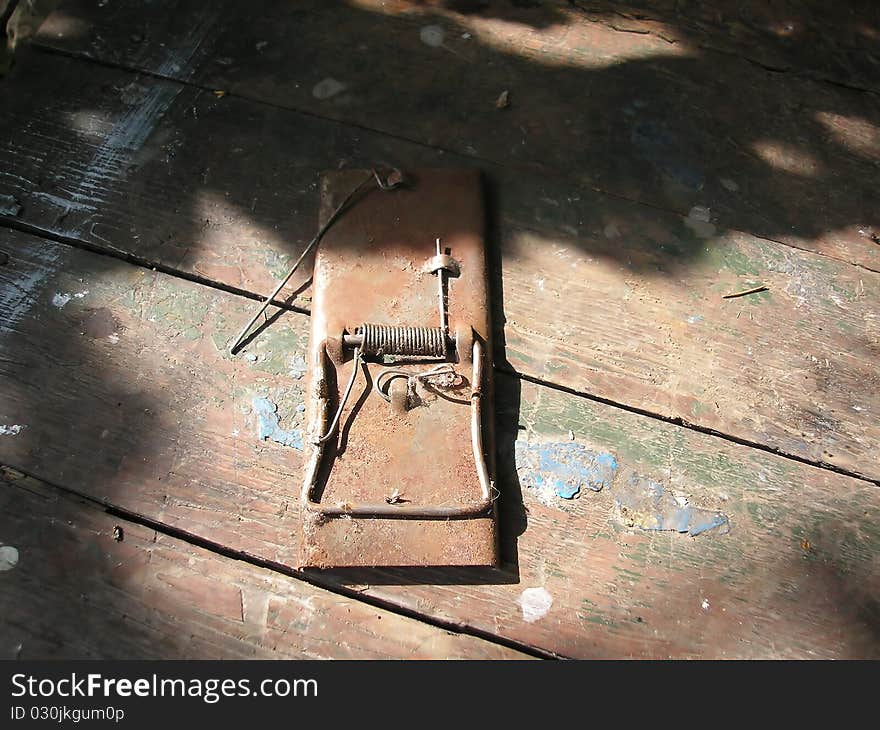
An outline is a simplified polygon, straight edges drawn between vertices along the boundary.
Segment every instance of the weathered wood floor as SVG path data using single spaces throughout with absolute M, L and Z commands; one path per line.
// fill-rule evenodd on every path
M 567 657 L 880 657 L 880 188 L 880 11 L 855 2 L 704 3 L 661 0 L 621 3 L 373 0 L 232 3 L 67 0 L 48 17 L 0 90 L 0 657 Z M 480 167 L 488 184 L 495 298 L 498 451 L 504 568 L 481 576 L 449 570 L 306 574 L 299 571 L 301 452 L 261 436 L 253 401 L 269 398 L 285 431 L 301 429 L 302 376 L 308 336 L 309 289 L 238 356 L 227 347 L 254 304 L 315 233 L 321 170 L 375 165 Z M 658 529 L 644 496 L 651 490 L 682 517 L 690 506 L 690 533 Z M 562 499 L 552 485 L 575 474 L 586 480 L 576 499 Z M 587 489 L 602 462 L 604 489 Z M 724 299 L 762 285 L 765 292 Z

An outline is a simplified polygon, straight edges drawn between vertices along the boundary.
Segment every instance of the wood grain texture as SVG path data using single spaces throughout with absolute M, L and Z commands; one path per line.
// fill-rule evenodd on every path
M 67 3 L 44 25 L 39 43 L 69 52 L 204 84 L 208 87 L 380 131 L 531 173 L 539 169 L 563 174 L 573 182 L 686 215 L 695 206 L 711 209 L 716 224 L 880 269 L 880 248 L 872 237 L 880 234 L 880 200 L 873 179 L 879 158 L 880 96 L 782 71 L 710 41 L 694 25 L 706 25 L 706 17 L 735 38 L 721 8 L 699 14 L 689 5 L 679 13 L 669 4 L 654 6 L 645 21 L 635 23 L 610 2 L 576 8 L 564 3 L 533 3 L 522 7 L 503 1 L 473 4 L 363 1 L 211 5 L 169 0 L 161 12 L 133 1 L 110 10 L 91 2 Z M 850 53 L 876 72 L 876 56 L 866 50 L 878 32 L 876 13 L 856 14 L 845 2 L 842 8 L 822 14 L 814 8 L 801 10 L 814 32 L 836 15 L 849 37 L 859 36 L 866 53 Z M 177 50 L 192 46 L 192 29 L 211 25 L 204 43 L 182 63 Z M 788 36 L 799 57 L 813 53 L 814 41 Z M 753 13 L 755 24 L 773 23 L 774 11 Z M 769 33 L 754 31 L 740 45 L 764 40 Z M 510 105 L 500 110 L 495 102 L 507 90 Z M 791 16 L 779 25 L 798 24 Z M 772 51 L 781 44 L 761 43 Z
M 621 3 L 610 0 L 543 0 L 539 2 L 518 3 L 499 0 L 424 0 L 420 2 L 384 0 L 384 12 L 401 16 L 416 16 L 428 12 L 459 22 L 499 26 L 506 22 L 532 32 L 554 33 L 555 26 L 567 24 L 576 33 L 589 33 L 593 24 L 599 26 L 596 37 L 618 38 L 624 47 L 636 42 L 661 48 L 679 46 L 699 48 L 707 53 L 731 54 L 775 73 L 798 74 L 843 85 L 880 91 L 877 73 L 880 63 L 875 42 L 880 29 L 880 10 L 873 4 L 852 0 L 829 4 L 820 0 L 775 0 L 771 3 L 761 1 L 719 0 L 709 6 L 697 0 L 630 0 Z M 142 26 L 146 15 L 133 2 L 101 6 L 92 0 L 67 0 L 43 35 L 66 48 L 80 52 L 99 50 L 109 60 L 122 64 L 134 57 L 145 63 L 155 59 L 157 38 L 173 38 L 186 31 L 179 19 L 210 16 L 211 11 L 186 0 L 165 0 L 164 11 Z M 120 26 L 136 24 L 137 33 L 117 39 L 115 43 L 100 43 L 97 39 L 117 36 Z M 577 44 L 556 51 L 589 59 Z M 612 55 L 611 42 L 594 48 L 592 52 L 606 58 Z M 347 4 L 376 11 L 378 3 L 371 1 Z M 535 44 L 523 44 L 518 50 L 523 53 L 535 50 Z M 624 34 L 649 37 L 627 39 Z M 267 52 L 267 44 L 253 50 Z M 229 8 L 214 12 L 215 19 Z M 344 11 L 342 3 L 333 8 Z M 94 42 L 85 46 L 83 38 Z
M 876 657 L 878 653 L 878 560 L 880 493 L 874 485 L 508 377 L 499 377 L 497 402 L 503 570 L 481 575 L 436 569 L 417 574 L 391 570 L 358 575 L 321 573 L 320 581 L 360 584 L 369 595 L 427 616 L 570 657 Z M 2 246 L 12 257 L 3 268 L 4 311 L 17 310 L 17 321 L 0 334 L 3 387 L 0 393 L 0 462 L 237 550 L 290 566 L 294 565 L 300 524 L 297 501 L 291 497 L 301 478 L 301 452 L 262 436 L 252 398 L 267 397 L 279 406 L 279 427 L 290 435 L 299 427 L 299 354 L 305 352 L 305 316 L 285 314 L 237 359 L 228 358 L 225 347 L 250 303 L 241 298 L 103 257 L 3 231 Z M 516 438 L 533 444 L 576 442 L 588 452 L 611 452 L 620 466 L 606 489 L 569 501 L 550 495 L 515 458 Z M 696 537 L 635 529 L 615 505 L 630 477 L 661 483 L 673 495 L 729 516 L 730 532 L 715 530 Z M 72 296 L 61 307 L 51 304 L 57 294 Z M 555 466 L 549 465 L 540 474 L 552 480 Z
M 880 350 L 880 324 L 877 319 L 880 274 L 722 228 L 699 214 L 684 217 L 605 196 L 549 176 L 525 176 L 487 162 L 483 168 L 490 198 L 490 242 L 495 248 L 496 360 L 524 374 L 670 418 L 676 418 L 878 480 L 880 469 L 871 452 L 878 439 L 879 390 L 874 362 Z M 13 221 L 253 292 L 268 292 L 315 232 L 320 170 L 376 164 L 443 166 L 469 163 L 465 158 L 320 119 L 79 62 L 36 54 L 19 66 L 9 88 L 29 89 L 0 110 L 1 193 L 22 207 Z M 309 306 L 308 261 L 289 288 L 303 307 Z M 761 283 L 770 291 L 730 301 L 721 297 Z
M 129 510 L 151 514 L 171 524 L 186 523 L 205 532 L 220 528 L 213 539 L 222 544 L 241 544 L 249 534 L 274 548 L 263 557 L 294 565 L 297 548 L 290 535 L 299 525 L 288 517 L 293 504 L 298 504 L 300 455 L 294 448 L 274 449 L 257 434 L 278 435 L 258 423 L 257 407 L 262 398 L 277 407 L 267 425 L 276 417 L 288 434 L 301 433 L 303 414 L 295 409 L 303 402 L 302 383 L 308 319 L 284 317 L 237 360 L 228 355 L 228 344 L 253 302 L 229 295 L 218 297 L 209 289 L 68 247 L 41 243 L 4 230 L 4 248 L 12 258 L 0 271 L 5 300 L 1 311 L 14 314 L 2 323 L 5 423 L 24 426 L 19 434 L 2 442 L 8 464 L 21 466 L 35 460 L 52 467 L 40 474 L 61 485 L 86 481 L 90 495 L 111 501 L 123 496 Z M 39 394 L 52 383 L 60 388 L 50 401 Z M 229 504 L 235 504 L 235 519 L 229 520 Z M 210 476 L 203 470 L 206 460 L 212 464 Z M 44 413 L 51 401 L 52 418 Z
M 473 637 L 457 635 L 321 589 L 271 571 L 227 558 L 105 513 L 94 505 L 59 495 L 58 490 L 0 466 L 0 543 L 17 550 L 17 564 L 0 573 L 0 655 L 5 659 L 390 659 L 422 658 L 523 659 L 523 654 Z
M 816 0 L 776 0 L 770 3 L 761 1 L 721 0 L 710 5 L 696 0 L 631 0 L 627 3 L 573 2 L 589 21 L 605 24 L 620 32 L 655 35 L 671 43 L 690 43 L 707 51 L 734 54 L 774 73 L 798 74 L 843 85 L 880 91 L 877 72 L 880 64 L 876 43 L 880 22 L 877 6 L 856 0 L 831 4 Z

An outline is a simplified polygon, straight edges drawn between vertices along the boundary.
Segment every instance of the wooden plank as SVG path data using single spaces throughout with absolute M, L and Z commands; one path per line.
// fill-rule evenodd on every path
M 458 635 L 321 589 L 271 571 L 226 558 L 108 514 L 83 501 L 60 497 L 57 489 L 0 466 L 0 541 L 4 558 L 14 555 L 14 565 L 5 560 L 0 577 L 0 656 L 6 659 L 118 659 L 319 658 L 323 659 L 414 658 L 522 659 L 528 656 L 473 637 Z
M 857 0 L 832 4 L 816 0 L 775 0 L 771 3 L 760 0 L 729 0 L 708 4 L 694 0 L 630 0 L 626 3 L 574 3 L 583 9 L 586 18 L 593 22 L 604 23 L 621 32 L 658 35 L 669 42 L 692 44 L 700 48 L 738 55 L 775 73 L 799 73 L 838 84 L 880 91 L 878 72 L 880 61 L 876 47 L 876 38 L 880 30 L 880 7 Z
M 238 4 L 206 10 L 201 3 L 170 0 L 162 11 L 132 1 L 110 11 L 91 2 L 67 4 L 44 24 L 40 44 L 203 84 L 209 87 L 381 131 L 523 170 L 553 170 L 580 184 L 684 214 L 696 207 L 711 209 L 713 220 L 723 226 L 823 253 L 879 270 L 880 199 L 873 181 L 879 154 L 880 96 L 810 79 L 800 74 L 771 71 L 734 53 L 713 53 L 701 37 L 693 38 L 671 8 L 652 10 L 651 21 L 632 27 L 607 3 L 588 16 L 580 8 L 554 3 L 522 8 L 503 2 L 480 4 L 480 13 L 457 12 L 455 4 L 367 0 L 357 3 Z M 192 46 L 192 29 L 211 25 L 197 56 L 181 64 L 178 49 Z M 496 100 L 508 90 L 510 106 L 498 110 Z M 872 33 L 870 19 L 849 22 L 864 22 L 864 33 Z
M 880 91 L 877 72 L 880 62 L 874 42 L 880 30 L 880 9 L 860 0 L 850 0 L 829 4 L 820 0 L 775 0 L 771 3 L 760 1 L 724 0 L 707 5 L 697 0 L 630 0 L 624 3 L 607 0 L 576 2 L 507 3 L 497 0 L 458 3 L 433 0 L 421 3 L 385 0 L 384 13 L 417 16 L 428 12 L 450 22 L 491 25 L 504 21 L 524 26 L 516 31 L 553 33 L 558 25 L 574 26 L 579 33 L 587 32 L 591 23 L 621 34 L 635 34 L 652 38 L 631 40 L 697 48 L 710 52 L 733 54 L 776 73 L 798 73 L 840 84 Z M 174 38 L 185 32 L 180 19 L 216 17 L 230 12 L 227 6 L 215 11 L 177 0 L 166 0 L 165 11 L 145 22 L 145 15 L 132 3 L 114 3 L 111 8 L 85 0 L 65 0 L 51 25 L 43 31 L 52 40 L 52 32 L 63 32 L 52 41 L 76 53 L 99 49 L 103 57 L 116 63 L 125 63 L 135 56 L 140 62 L 150 62 L 158 50 L 156 40 Z M 100 46 L 96 39 L 116 37 L 121 26 L 136 27 L 136 33 L 118 42 Z M 359 6 L 376 11 L 376 2 L 358 2 Z M 534 51 L 534 44 L 523 43 L 520 52 Z M 613 51 L 606 45 L 600 48 L 605 58 Z M 562 48 L 557 54 L 579 49 Z M 262 46 L 255 51 L 265 52 L 268 46 Z
M 568 182 L 484 164 L 491 203 L 490 240 L 497 248 L 494 285 L 497 363 L 505 363 L 519 372 L 669 418 L 676 418 L 878 480 L 880 469 L 872 451 L 879 438 L 880 393 L 874 361 L 878 355 L 880 279 L 876 273 L 722 228 L 697 216 L 683 217 L 600 195 Z M 412 166 L 460 165 L 468 159 L 282 110 L 85 64 L 34 54 L 17 68 L 8 88 L 27 88 L 0 111 L 0 194 L 22 206 L 14 220 L 91 245 L 122 251 L 233 287 L 267 293 L 314 233 L 318 214 L 318 178 L 321 170 L 384 163 Z M 761 283 L 770 291 L 730 301 L 721 297 Z M 308 263 L 289 289 L 298 290 L 308 277 Z M 301 292 L 299 304 L 309 306 L 308 292 Z
M 567 656 L 588 657 L 876 657 L 880 494 L 874 485 L 550 389 L 499 376 L 497 424 L 503 571 L 479 575 L 437 569 L 417 574 L 391 570 L 358 575 L 321 573 L 321 581 L 363 584 L 364 593 L 421 614 Z M 12 256 L 4 268 L 4 327 L 0 343 L 4 387 L 0 391 L 0 461 L 242 552 L 293 567 L 301 520 L 296 499 L 302 464 L 296 443 L 305 316 L 286 314 L 237 359 L 228 358 L 225 347 L 250 303 L 232 295 L 103 257 L 2 231 L 2 248 Z M 655 482 L 668 496 L 728 517 L 729 534 L 718 528 L 696 537 L 627 527 L 650 524 L 634 500 Z M 261 419 L 253 404 L 262 397 L 279 406 L 279 421 Z M 599 494 L 587 488 L 609 458 L 616 462 Z M 581 497 L 569 501 L 554 496 L 555 483 L 581 485 Z M 534 464 L 534 454 L 569 453 L 554 463 Z
M 554 40 L 563 33 L 593 33 L 596 39 L 617 38 L 618 44 L 665 49 L 699 49 L 714 58 L 716 53 L 735 55 L 773 73 L 798 74 L 842 85 L 880 91 L 876 39 L 880 31 L 880 8 L 860 0 L 846 0 L 831 4 L 818 0 L 775 0 L 771 4 L 760 0 L 724 0 L 708 5 L 698 0 L 647 0 L 571 2 L 512 3 L 501 0 L 456 3 L 432 0 L 422 3 L 385 0 L 381 11 L 400 17 L 420 17 L 429 13 L 441 21 L 480 28 L 501 26 L 501 22 L 522 26 L 507 29 L 508 39 L 525 39 L 517 50 L 525 55 L 541 47 L 533 40 L 540 35 Z M 148 19 L 135 3 L 114 3 L 111 8 L 88 0 L 65 0 L 51 24 L 44 29 L 43 38 L 67 50 L 82 53 L 100 52 L 102 58 L 118 63 L 157 61 L 158 41 L 177 37 L 187 30 L 180 19 L 213 17 L 214 22 L 231 11 L 229 7 L 212 10 L 179 0 L 166 0 L 164 11 Z M 555 54 L 589 61 L 589 53 L 614 58 L 613 42 L 605 42 L 585 51 L 580 44 L 554 49 Z M 136 34 L 119 37 L 119 27 L 135 27 Z M 377 2 L 360 2 L 356 5 L 377 12 Z M 648 38 L 626 39 L 625 33 Z M 268 44 L 253 50 L 267 53 Z
M 6 424 L 24 429 L 3 441 L 8 464 L 26 465 L 34 459 L 53 465 L 49 480 L 66 485 L 74 474 L 67 465 L 79 462 L 86 454 L 98 455 L 80 476 L 94 483 L 89 494 L 112 501 L 125 494 L 126 508 L 214 535 L 221 544 L 240 544 L 248 533 L 274 548 L 263 556 L 284 564 L 295 564 L 297 552 L 289 512 L 298 503 L 300 457 L 294 449 L 273 449 L 251 433 L 258 412 L 264 412 L 260 426 L 268 438 L 282 438 L 272 429 L 276 416 L 293 437 L 300 432 L 303 415 L 295 409 L 303 400 L 304 354 L 308 336 L 306 318 L 284 319 L 252 348 L 244 361 L 228 357 L 228 343 L 251 302 L 230 295 L 217 298 L 210 289 L 182 283 L 115 260 L 56 245 L 45 246 L 5 230 L 3 250 L 11 255 L 10 263 L 0 268 L 5 297 L 2 307 L 4 396 L 17 406 L 3 414 Z M 53 417 L 46 419 L 39 391 L 60 379 L 71 383 L 52 398 Z M 128 339 L 144 325 L 148 324 L 152 342 Z M 236 504 L 236 520 L 227 520 L 230 500 Z M 204 472 L 204 459 L 211 460 L 211 474 Z

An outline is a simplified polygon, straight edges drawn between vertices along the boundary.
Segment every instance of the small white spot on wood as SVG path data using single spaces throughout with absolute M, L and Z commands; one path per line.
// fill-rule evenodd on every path
M 709 599 L 703 598 L 701 604 L 701 608 L 704 610 L 708 611 L 710 607 L 710 604 L 708 600 Z
M 702 206 L 694 206 L 689 210 L 688 218 L 692 220 L 704 222 L 710 222 L 711 218 L 711 212 L 709 208 Z
M 52 299 L 52 304 L 57 307 L 60 308 L 64 307 L 72 298 L 82 299 L 89 294 L 88 290 L 75 293 L 65 293 L 61 292 L 55 293 Z
M 89 294 L 89 290 L 84 290 L 84 291 L 73 293 L 63 293 L 61 292 L 57 293 L 53 296 L 52 303 L 55 307 L 62 308 L 73 298 L 82 299 Z
M 616 224 L 612 222 L 606 225 L 603 230 L 603 233 L 606 239 L 612 239 L 617 238 L 620 234 L 619 229 Z
M 528 623 L 532 623 L 544 617 L 549 611 L 553 602 L 553 597 L 544 587 L 536 587 L 524 590 L 521 595 L 519 601 L 524 621 Z
M 17 435 L 27 426 L 16 424 L 11 425 L 0 425 L 0 435 Z
M 438 25 L 429 25 L 421 28 L 420 31 L 420 39 L 424 44 L 435 48 L 443 45 L 445 34 L 444 29 Z
M 690 210 L 688 215 L 684 222 L 686 226 L 692 230 L 698 237 L 704 238 L 708 238 L 714 235 L 716 231 L 715 227 L 711 222 L 711 210 L 703 206 L 693 206 Z
M 312 93 L 315 98 L 321 100 L 326 100 L 338 94 L 347 88 L 346 84 L 332 78 L 328 77 L 317 83 L 313 88 Z
M 6 571 L 10 570 L 16 566 L 19 560 L 19 552 L 14 546 L 4 545 L 0 547 L 0 572 Z

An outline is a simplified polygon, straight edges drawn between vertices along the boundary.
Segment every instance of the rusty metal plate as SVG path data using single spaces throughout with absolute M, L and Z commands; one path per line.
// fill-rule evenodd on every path
M 311 450 L 302 498 L 304 532 L 302 566 L 307 567 L 401 566 L 495 566 L 498 558 L 493 474 L 492 385 L 490 322 L 481 184 L 478 171 L 436 169 L 405 172 L 406 185 L 392 191 L 370 189 L 349 206 L 324 236 L 315 258 L 308 396 Z M 450 356 L 391 358 L 375 352 L 359 363 L 352 344 L 364 324 L 439 328 L 438 277 L 428 265 L 436 253 L 435 238 L 455 264 L 455 272 L 445 280 Z M 367 171 L 330 172 L 322 181 L 322 216 L 325 220 L 342 200 L 371 173 Z M 315 445 L 343 401 L 338 431 L 322 445 Z M 449 362 L 454 373 L 441 378 L 415 379 L 443 362 Z M 377 378 L 390 383 L 387 402 L 375 388 Z M 357 373 L 348 400 L 343 395 L 355 369 Z

